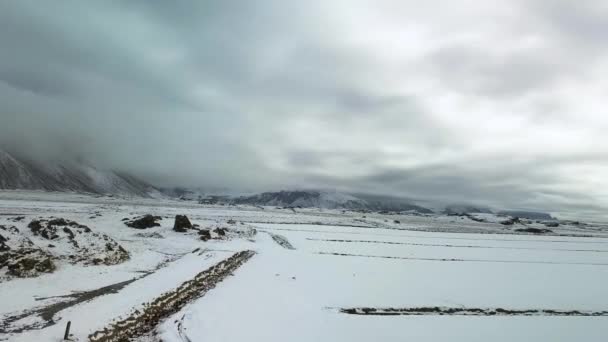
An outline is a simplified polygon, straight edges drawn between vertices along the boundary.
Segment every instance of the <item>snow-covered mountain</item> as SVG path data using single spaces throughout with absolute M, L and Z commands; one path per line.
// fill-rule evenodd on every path
M 0 189 L 10 189 L 81 192 L 100 194 L 112 194 L 130 196 L 155 197 L 160 194 L 156 188 L 132 176 L 115 171 L 99 169 L 87 163 L 75 161 L 34 161 L 0 149 Z
M 314 191 L 280 191 L 278 192 L 266 192 L 250 196 L 237 197 L 231 201 L 235 204 L 245 204 L 267 206 L 300 207 L 312 207 L 332 209 L 339 208 L 348 208 L 357 209 L 365 207 L 365 202 L 355 197 L 346 194 Z
M 297 207 L 309 208 L 311 207 L 331 209 L 374 210 L 403 211 L 416 211 L 422 213 L 432 213 L 429 209 L 414 205 L 399 199 L 367 195 L 354 195 L 336 192 L 324 191 L 307 191 L 300 190 L 292 191 L 266 192 L 250 196 L 244 196 L 231 199 L 231 203 L 236 204 L 244 204 L 266 206 Z
M 554 218 L 548 213 L 531 211 L 515 210 L 505 210 L 498 212 L 498 214 L 508 216 L 528 219 L 533 220 L 552 220 L 556 219 Z
M 449 214 L 460 214 L 481 213 L 493 213 L 489 208 L 481 206 L 464 204 L 453 204 L 445 207 L 442 213 Z

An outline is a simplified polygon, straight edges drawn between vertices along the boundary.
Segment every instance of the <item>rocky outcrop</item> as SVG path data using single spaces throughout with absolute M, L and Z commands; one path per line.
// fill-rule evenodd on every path
M 30 239 L 26 237 L 14 226 L 0 226 L 0 271 L 6 267 L 7 275 L 17 277 L 35 277 L 42 273 L 49 273 L 54 271 L 56 267 L 51 255 L 34 244 Z
M 13 226 L 0 226 L 0 269 L 7 277 L 34 277 L 44 273 L 50 273 L 56 269 L 58 262 L 66 262 L 71 264 L 92 265 L 112 265 L 121 263 L 129 259 L 129 253 L 119 244 L 107 235 L 94 232 L 88 227 L 77 222 L 60 218 L 34 220 L 28 224 L 27 229 L 21 230 Z

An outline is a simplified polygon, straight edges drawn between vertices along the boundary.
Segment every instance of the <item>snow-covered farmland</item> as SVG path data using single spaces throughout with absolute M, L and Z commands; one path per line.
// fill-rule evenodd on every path
M 211 286 L 201 283 L 201 292 L 162 318 L 151 331 L 136 339 L 140 341 L 410 341 L 606 341 L 608 337 L 608 290 L 608 239 L 602 229 L 587 230 L 576 227 L 561 227 L 549 235 L 520 234 L 497 223 L 481 223 L 462 217 L 365 214 L 335 210 L 293 210 L 247 207 L 208 207 L 177 202 L 11 192 L 0 194 L 0 225 L 10 225 L 30 234 L 26 225 L 34 219 L 59 217 L 78 222 L 112 238 L 129 252 L 131 259 L 116 265 L 87 265 L 58 258 L 56 271 L 33 278 L 4 277 L 0 284 L 0 341 L 61 341 L 67 320 L 72 322 L 72 340 L 87 341 L 96 333 L 132 318 L 135 310 L 144 312 L 147 304 L 196 278 L 202 272 L 243 250 L 256 253 Z M 175 214 L 184 214 L 201 227 L 228 227 L 230 237 L 202 241 L 196 232 L 179 233 L 172 230 Z M 142 230 L 129 228 L 120 220 L 145 214 L 161 215 L 160 226 Z

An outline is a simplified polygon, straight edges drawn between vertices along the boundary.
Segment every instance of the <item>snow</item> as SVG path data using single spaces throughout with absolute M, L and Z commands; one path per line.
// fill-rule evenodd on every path
M 601 266 L 558 264 L 507 264 L 460 262 L 417 261 L 317 255 L 316 251 L 393 255 L 419 255 L 423 248 L 365 244 L 345 245 L 306 240 L 312 234 L 318 238 L 352 238 L 352 229 L 346 229 L 347 235 L 303 232 L 281 232 L 298 250 L 292 251 L 280 248 L 267 241 L 258 256 L 239 271 L 238 276 L 227 281 L 210 296 L 202 298 L 168 320 L 160 328 L 164 341 L 181 341 L 176 335 L 175 320 L 182 321 L 184 331 L 191 340 L 232 341 L 248 340 L 257 341 L 367 341 L 371 340 L 394 341 L 414 340 L 419 341 L 536 341 L 540 340 L 561 341 L 604 341 L 608 334 L 604 328 L 606 317 L 584 319 L 573 317 L 415 317 L 349 316 L 335 312 L 335 308 L 356 306 L 385 307 L 445 306 L 570 309 L 605 310 L 606 293 L 604 284 L 608 278 L 608 268 Z M 479 249 L 468 252 L 468 257 L 482 259 L 503 259 L 564 261 L 562 257 L 541 252 Z M 440 257 L 462 256 L 466 248 L 445 251 L 440 247 L 426 247 L 428 255 Z M 418 238 L 401 238 L 407 241 L 420 241 L 428 238 L 441 241 L 446 234 L 424 233 Z M 554 242 L 539 242 L 533 238 L 520 241 L 528 246 L 554 247 Z M 584 261 L 608 261 L 604 253 L 600 258 L 584 252 L 578 258 Z M 607 244 L 608 240 L 595 240 L 593 244 L 580 243 L 583 249 Z M 519 241 L 504 241 L 501 246 L 518 246 Z M 345 227 L 322 227 L 337 233 Z M 474 240 L 490 247 L 495 241 Z M 284 225 L 285 229 L 312 228 L 299 226 Z M 376 239 L 373 233 L 363 234 L 364 239 Z M 488 237 L 473 235 L 471 239 Z M 238 329 L 233 328 L 238 321 Z
M 608 317 L 502 316 L 364 316 L 339 313 L 338 308 L 361 307 L 389 307 L 402 308 L 424 306 L 607 311 L 608 241 L 603 229 L 590 231 L 568 226 L 555 228 L 556 234 L 543 236 L 520 234 L 495 222 L 482 223 L 459 217 L 364 214 L 334 210 L 305 209 L 297 211 L 239 206 L 204 206 L 177 201 L 8 191 L 0 193 L 0 225 L 14 225 L 23 230 L 33 218 L 61 217 L 87 225 L 94 231 L 110 236 L 129 251 L 131 259 L 125 263 L 109 266 L 89 266 L 59 261 L 57 272 L 38 277 L 0 282 L 0 317 L 7 317 L 23 311 L 64 300 L 60 298 L 43 298 L 90 290 L 138 278 L 120 290 L 62 310 L 54 318 L 58 323 L 44 329 L 0 335 L 0 341 L 59 341 L 66 323 L 70 319 L 75 339 L 85 341 L 90 333 L 103 328 L 162 294 L 175 288 L 195 275 L 238 251 L 255 249 L 256 255 L 208 293 L 161 322 L 156 331 L 164 342 L 204 341 L 515 341 L 606 341 Z M 180 234 L 171 230 L 175 214 L 187 214 L 191 221 L 204 227 L 227 226 L 245 230 L 251 227 L 258 230 L 257 236 L 202 242 L 195 233 Z M 120 219 L 149 213 L 162 216 L 161 227 L 139 230 L 127 228 Z M 292 250 L 279 245 L 270 234 L 280 234 L 296 249 Z M 39 317 L 28 316 L 20 324 L 41 322 Z M 10 218 L 18 215 L 27 216 L 22 222 L 11 222 Z M 146 237 L 142 234 L 159 233 L 163 238 Z M 556 236 L 561 235 L 584 234 L 595 237 Z M 226 225 L 233 218 L 237 225 Z M 145 341 L 158 341 L 153 336 Z

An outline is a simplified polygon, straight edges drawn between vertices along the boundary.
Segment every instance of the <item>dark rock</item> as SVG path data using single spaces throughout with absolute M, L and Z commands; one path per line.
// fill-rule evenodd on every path
M 206 241 L 210 240 L 211 239 L 211 235 L 209 230 L 205 229 L 201 230 L 200 230 L 198 234 L 200 235 L 201 240 Z
M 28 226 L 30 228 L 34 235 L 38 236 L 39 235 L 43 237 L 48 240 L 53 240 L 59 237 L 57 234 L 57 229 L 54 227 L 46 224 L 46 221 L 33 220 Z
M 229 219 L 227 222 L 227 223 L 232 225 L 236 224 L 236 221 L 232 219 Z
M 227 231 L 229 230 L 226 228 L 219 228 L 219 227 L 213 230 L 213 232 L 214 232 L 220 236 L 225 236 Z
M 553 233 L 553 231 L 548 229 L 538 228 L 533 228 L 527 227 L 529 228 L 517 229 L 514 231 L 521 232 L 531 233 L 538 234 Z
M 518 217 L 513 217 L 506 220 L 500 222 L 500 224 L 505 225 L 512 225 L 516 223 L 520 223 L 520 221 Z
M 70 224 L 64 219 L 62 218 L 55 218 L 57 219 L 53 219 L 49 221 L 48 222 L 48 226 L 66 226 Z
M 185 232 L 189 229 L 192 229 L 193 227 L 189 219 L 184 215 L 176 215 L 173 230 L 177 232 Z
M 395 225 L 396 224 L 400 224 L 401 222 L 398 220 L 394 220 Z
M 72 240 L 73 240 L 75 236 L 73 232 L 68 227 L 64 227 L 63 230 L 68 236 L 69 239 Z
M 41 222 L 38 220 L 33 220 L 28 224 L 28 228 L 35 234 L 42 228 Z
M 547 227 L 556 228 L 554 227 L 559 227 L 559 223 L 557 222 L 551 221 L 553 222 L 544 222 L 544 225 Z
M 159 225 L 161 224 L 156 221 L 163 219 L 159 216 L 154 216 L 149 214 L 133 220 L 131 221 L 125 222 L 126 225 L 132 228 L 139 229 L 145 229 L 157 226 L 161 226 Z
M 1 235 L 0 236 L 0 252 L 2 252 L 10 250 L 10 247 L 4 243 L 8 240 L 8 239 Z

